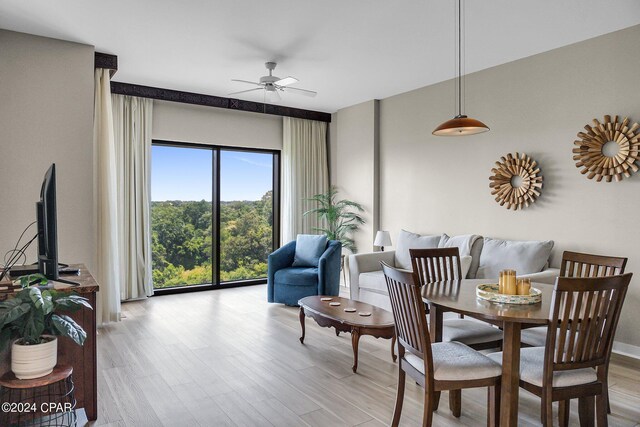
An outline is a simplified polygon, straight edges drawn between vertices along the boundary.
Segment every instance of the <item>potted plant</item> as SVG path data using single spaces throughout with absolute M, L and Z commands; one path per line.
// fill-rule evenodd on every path
M 304 213 L 305 216 L 311 214 L 316 214 L 321 221 L 323 220 L 327 227 L 319 227 L 313 229 L 325 234 L 329 240 L 337 240 L 341 242 L 343 247 L 347 248 L 353 253 L 357 252 L 357 247 L 351 235 L 352 233 L 356 232 L 365 221 L 360 214 L 365 211 L 359 203 L 344 199 L 342 200 L 336 200 L 338 191 L 335 186 L 331 186 L 326 193 L 318 194 L 306 200 L 317 203 L 317 207 Z
M 57 362 L 57 336 L 66 336 L 79 345 L 83 345 L 87 336 L 85 331 L 70 317 L 59 312 L 70 312 L 78 310 L 83 306 L 92 309 L 87 299 L 74 294 L 47 289 L 43 290 L 36 286 L 28 286 L 29 282 L 34 278 L 42 284 L 46 283 L 46 277 L 39 275 L 34 275 L 19 279 L 25 288 L 0 303 L 0 349 L 6 349 L 11 341 L 11 368 L 18 379 L 28 379 L 37 378 L 51 373 Z

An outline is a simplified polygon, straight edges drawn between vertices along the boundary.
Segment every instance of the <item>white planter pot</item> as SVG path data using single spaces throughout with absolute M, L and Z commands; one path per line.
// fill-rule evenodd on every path
M 44 337 L 52 338 L 52 340 L 41 344 L 29 345 L 23 345 L 17 344 L 18 339 L 12 344 L 11 359 L 11 368 L 13 372 L 18 379 L 31 379 L 41 377 L 47 375 L 52 372 L 57 362 L 57 347 L 58 341 L 56 337 L 48 335 L 44 335 Z

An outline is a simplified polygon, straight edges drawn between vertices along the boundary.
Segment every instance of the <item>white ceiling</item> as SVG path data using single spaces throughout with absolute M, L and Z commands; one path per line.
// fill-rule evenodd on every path
M 281 104 L 296 107 L 329 112 L 364 101 L 383 98 L 454 77 L 454 0 L 395 1 L 383 0 L 269 0 L 186 0 L 120 0 L 98 1 L 76 0 L 1 0 L 0 5 L 0 28 L 95 45 L 97 51 L 118 55 L 120 69 L 113 80 L 220 96 L 249 87 L 229 79 L 255 80 L 266 73 L 263 62 L 274 59 L 279 63 L 275 75 L 298 77 L 298 87 L 319 91 L 316 99 L 285 93 Z M 640 23 L 640 0 L 468 0 L 466 6 L 466 72 L 473 72 L 590 38 Z M 260 92 L 236 97 L 256 101 L 263 101 Z

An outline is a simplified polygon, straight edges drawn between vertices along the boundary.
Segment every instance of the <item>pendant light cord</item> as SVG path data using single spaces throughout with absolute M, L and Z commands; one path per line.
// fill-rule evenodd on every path
M 462 79 L 461 72 L 462 68 L 461 61 L 461 42 L 462 44 L 461 35 L 461 0 L 458 0 L 458 115 L 461 115 L 462 105 L 461 103 L 462 99 Z

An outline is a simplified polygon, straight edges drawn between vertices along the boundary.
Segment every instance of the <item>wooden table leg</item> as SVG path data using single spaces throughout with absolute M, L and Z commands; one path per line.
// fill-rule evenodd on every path
M 355 327 L 353 327 L 351 331 L 352 340 L 352 344 L 354 356 L 354 364 L 352 368 L 353 372 L 356 373 L 358 364 L 358 348 L 360 336 L 360 332 L 359 328 Z
M 442 341 L 443 321 L 443 313 L 441 309 L 437 306 L 431 304 L 429 313 L 430 319 L 430 334 L 431 342 L 433 343 Z
M 393 362 L 396 362 L 397 358 L 396 354 L 395 353 L 396 335 L 395 332 L 393 336 L 392 335 L 391 346 L 391 350 L 392 358 Z
M 301 305 L 300 310 L 299 317 L 301 325 L 302 334 L 300 338 L 300 342 L 303 344 L 304 344 L 305 332 L 305 316 L 304 309 Z
M 518 425 L 519 378 L 520 352 L 521 324 L 516 322 L 505 322 L 503 332 L 503 349 L 502 372 L 500 413 L 500 426 L 509 427 Z

